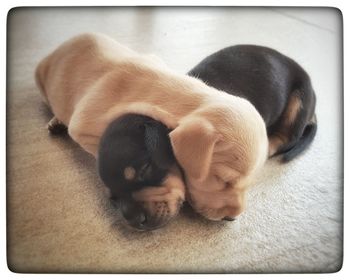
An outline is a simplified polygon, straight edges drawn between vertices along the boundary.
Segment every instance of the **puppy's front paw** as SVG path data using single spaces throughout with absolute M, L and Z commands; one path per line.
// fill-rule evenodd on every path
M 47 125 L 47 128 L 50 134 L 54 135 L 65 134 L 67 133 L 67 127 L 60 121 L 55 117 L 51 119 Z

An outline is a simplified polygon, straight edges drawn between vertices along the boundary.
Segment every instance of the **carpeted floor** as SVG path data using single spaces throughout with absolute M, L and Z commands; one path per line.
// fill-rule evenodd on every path
M 10 12 L 8 20 L 7 150 L 7 203 L 8 263 L 10 269 L 17 272 L 122 272 L 126 273 L 151 272 L 328 272 L 339 270 L 342 263 L 343 152 L 342 143 L 341 16 L 336 10 L 322 9 L 166 8 L 76 8 L 72 9 L 15 9 Z M 179 217 L 166 227 L 153 232 L 139 233 L 125 228 L 119 214 L 105 196 L 95 169 L 95 161 L 67 137 L 51 137 L 45 127 L 51 115 L 41 100 L 33 79 L 33 71 L 38 61 L 62 42 L 76 34 L 89 31 L 102 32 L 139 51 L 157 54 L 169 65 L 180 72 L 185 73 L 205 56 L 226 46 L 243 43 L 259 44 L 272 47 L 293 58 L 309 72 L 318 98 L 317 109 L 319 128 L 315 141 L 307 152 L 289 164 L 282 165 L 276 160 L 269 160 L 248 196 L 248 209 L 237 221 L 222 223 L 209 222 L 195 215 L 190 208 L 184 208 Z

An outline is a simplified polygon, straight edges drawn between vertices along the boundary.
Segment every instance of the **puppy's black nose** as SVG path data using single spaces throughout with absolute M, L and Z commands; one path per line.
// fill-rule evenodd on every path
M 227 216 L 225 217 L 221 220 L 228 221 L 234 221 L 235 219 L 235 217 L 231 217 Z
M 147 214 L 138 204 L 133 201 L 129 200 L 124 200 L 122 199 L 120 204 L 120 208 L 123 216 L 130 226 L 131 226 L 138 229 L 144 229 L 148 224 Z
M 137 228 L 141 228 L 146 225 L 147 221 L 147 217 L 145 213 L 143 212 L 137 212 L 139 213 L 134 213 L 134 216 L 129 219 L 128 220 L 129 223 Z

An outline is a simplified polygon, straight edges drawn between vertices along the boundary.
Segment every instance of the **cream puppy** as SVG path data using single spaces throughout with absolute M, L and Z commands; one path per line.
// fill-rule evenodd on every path
M 61 123 L 68 127 L 68 133 L 82 148 L 96 157 L 100 140 L 106 128 L 111 122 L 128 113 L 134 113 L 148 116 L 163 123 L 171 130 L 170 139 L 173 151 L 178 162 L 183 169 L 187 186 L 187 196 L 190 203 L 197 212 L 212 220 L 231 219 L 240 214 L 244 208 L 244 198 L 246 190 L 254 176 L 264 163 L 268 153 L 268 141 L 264 121 L 251 103 L 242 98 L 219 91 L 194 78 L 174 72 L 155 56 L 139 54 L 121 45 L 107 36 L 96 34 L 83 34 L 66 42 L 41 62 L 36 71 L 37 84 L 56 118 L 50 122 Z M 164 207 L 168 207 L 168 220 L 177 214 L 178 201 L 184 199 L 185 186 L 177 180 L 165 180 L 165 185 L 137 191 L 132 195 L 151 214 L 155 202 L 163 201 Z M 170 172 L 169 177 L 173 176 L 179 178 L 179 172 Z

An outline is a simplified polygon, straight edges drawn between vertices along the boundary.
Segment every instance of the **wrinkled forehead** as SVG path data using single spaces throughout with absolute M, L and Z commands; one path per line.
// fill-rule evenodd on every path
M 238 176 L 239 178 L 240 172 L 233 168 L 230 164 L 218 163 L 217 164 L 213 164 L 209 175 L 218 177 L 222 180 L 226 182 L 232 181 L 237 179 Z
M 224 164 L 220 163 L 215 163 L 217 164 L 212 164 L 208 174 L 205 179 L 199 180 L 190 176 L 185 175 L 185 179 L 188 189 L 189 193 L 196 191 L 204 191 L 207 195 L 217 191 L 222 191 L 229 184 L 230 186 L 234 186 L 241 183 L 242 174 L 233 168 Z
M 230 177 L 236 178 L 240 174 L 244 174 L 249 168 L 249 153 L 248 149 L 245 145 L 244 141 L 236 141 L 229 140 L 225 137 L 222 137 L 216 144 L 214 148 L 212 159 L 211 167 L 211 171 L 220 175 L 224 177 Z

